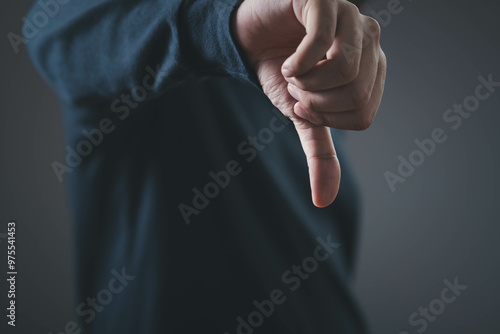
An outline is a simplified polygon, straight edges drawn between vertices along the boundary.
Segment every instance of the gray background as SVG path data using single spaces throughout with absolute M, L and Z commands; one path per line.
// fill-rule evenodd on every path
M 401 0 L 403 10 L 382 27 L 382 42 L 389 64 L 385 96 L 375 122 L 368 131 L 349 133 L 348 148 L 364 199 L 363 226 L 360 238 L 359 259 L 355 288 L 374 333 L 417 333 L 408 323 L 408 316 L 441 295 L 444 279 L 458 278 L 459 283 L 469 286 L 463 294 L 429 325 L 425 333 L 500 333 L 500 289 L 499 242 L 498 207 L 500 181 L 496 173 L 500 162 L 497 146 L 500 135 L 496 128 L 499 121 L 500 89 L 480 105 L 479 109 L 455 131 L 442 121 L 444 111 L 474 92 L 478 76 L 492 73 L 495 80 L 500 81 L 500 21 L 498 17 L 500 6 L 493 1 L 461 1 Z M 5 233 L 9 218 L 17 221 L 18 272 L 17 328 L 8 332 L 27 333 L 58 333 L 69 320 L 76 319 L 72 302 L 71 227 L 64 184 L 59 183 L 49 164 L 55 160 L 62 160 L 64 146 L 60 108 L 52 92 L 33 69 L 24 46 L 18 54 L 14 53 L 6 37 L 1 41 L 0 184 L 0 233 Z M 383 175 L 386 170 L 396 172 L 399 154 L 407 157 L 416 147 L 413 140 L 428 138 L 435 127 L 442 127 L 449 137 L 407 180 L 391 192 Z M 32 1 L 19 0 L 1 11 L 0 32 L 5 35 L 11 31 L 20 34 L 21 21 Z M 5 303 L 5 261 L 2 255 L 0 291 L 3 311 Z M 370 1 L 370 8 L 376 11 L 387 8 L 387 1 Z M 5 254 L 6 242 L 0 237 L 1 255 Z M 0 328 L 5 328 L 5 317 L 2 311 Z

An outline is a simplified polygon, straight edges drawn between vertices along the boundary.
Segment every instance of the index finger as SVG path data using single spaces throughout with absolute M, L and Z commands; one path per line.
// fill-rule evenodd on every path
M 309 170 L 310 182 L 313 204 L 318 207 L 325 207 L 331 204 L 336 197 L 339 189 L 341 170 L 329 128 L 323 126 L 315 125 L 305 120 L 296 118 L 294 121 L 294 125 L 299 136 L 303 150 L 306 156 Z

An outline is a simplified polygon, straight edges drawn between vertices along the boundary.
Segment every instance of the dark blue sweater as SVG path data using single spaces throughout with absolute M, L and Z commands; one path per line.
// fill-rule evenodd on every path
M 351 294 L 350 287 L 358 212 L 355 189 L 344 154 L 339 133 L 334 133 L 343 171 L 340 193 L 333 205 L 324 209 L 315 208 L 311 202 L 306 161 L 293 126 L 270 103 L 232 38 L 229 20 L 239 2 L 234 0 L 97 0 L 93 1 L 53 0 L 46 24 L 40 24 L 42 6 L 35 4 L 28 17 L 31 23 L 41 25 L 28 41 L 29 50 L 37 68 L 58 95 L 64 112 L 67 143 L 64 159 L 53 164 L 56 177 L 69 186 L 74 224 L 77 316 L 82 333 L 126 334 L 151 333 L 191 334 L 196 333 L 295 333 L 299 334 L 366 333 Z

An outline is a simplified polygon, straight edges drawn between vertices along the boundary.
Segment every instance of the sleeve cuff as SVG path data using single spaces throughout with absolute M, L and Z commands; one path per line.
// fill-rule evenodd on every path
M 233 77 L 250 85 L 262 92 L 262 88 L 254 69 L 250 66 L 246 60 L 246 56 L 239 46 L 232 32 L 231 19 L 239 7 L 243 0 L 229 0 L 197 1 L 191 1 L 188 9 L 186 19 L 194 29 L 190 32 L 195 52 L 195 58 L 191 60 L 194 66 L 203 75 L 227 75 Z

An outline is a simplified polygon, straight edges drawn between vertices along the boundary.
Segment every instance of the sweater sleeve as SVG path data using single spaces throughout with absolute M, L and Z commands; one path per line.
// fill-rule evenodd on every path
M 71 104 L 87 104 L 102 102 L 140 85 L 148 74 L 153 77 L 147 83 L 153 95 L 161 93 L 191 77 L 218 76 L 232 76 L 260 89 L 260 85 L 253 70 L 249 68 L 231 33 L 230 24 L 231 16 L 242 0 L 98 0 L 90 1 L 62 0 L 43 0 L 52 4 L 47 23 L 39 28 L 37 34 L 27 41 L 29 52 L 38 70 L 57 93 L 62 101 Z M 42 7 L 37 1 L 24 21 L 32 25 L 39 19 Z

